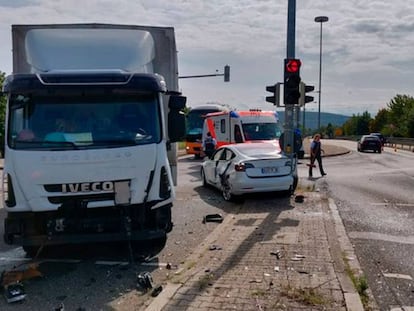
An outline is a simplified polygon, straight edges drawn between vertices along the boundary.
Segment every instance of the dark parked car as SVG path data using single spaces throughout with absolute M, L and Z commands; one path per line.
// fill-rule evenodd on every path
M 382 144 L 383 147 L 386 142 L 386 140 L 384 136 L 380 133 L 370 133 L 370 135 L 372 135 L 377 136 L 380 140 Z
M 363 135 L 360 139 L 357 144 L 357 151 L 362 152 L 367 150 L 371 150 L 375 152 L 381 153 L 382 151 L 382 145 L 381 141 L 379 137 L 375 135 Z

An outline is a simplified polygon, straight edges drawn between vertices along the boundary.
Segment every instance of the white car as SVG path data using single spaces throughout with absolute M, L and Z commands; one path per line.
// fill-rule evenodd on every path
M 267 192 L 285 191 L 291 194 L 295 189 L 298 183 L 297 164 L 295 157 L 291 159 L 272 144 L 267 142 L 258 142 L 256 143 L 241 143 L 222 146 L 215 151 L 212 156 L 204 161 L 201 168 L 201 175 L 203 186 L 212 186 L 222 191 L 223 198 L 227 201 L 237 201 L 243 194 Z

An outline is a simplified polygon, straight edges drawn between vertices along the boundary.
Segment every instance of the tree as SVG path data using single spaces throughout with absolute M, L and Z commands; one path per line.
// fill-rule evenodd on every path
M 334 136 L 334 128 L 332 124 L 330 123 L 329 123 L 326 128 L 326 134 L 329 138 L 333 138 Z
M 388 103 L 389 117 L 389 121 L 392 126 L 394 136 L 409 137 L 413 137 L 412 129 L 413 125 L 414 103 L 414 97 L 407 95 L 397 95 Z
M 368 134 L 369 132 L 369 125 L 372 119 L 371 120 L 371 115 L 366 110 L 362 115 L 356 114 L 358 115 L 354 115 L 349 119 L 347 121 L 343 126 L 344 134 L 347 135 L 361 135 Z
M 385 129 L 388 125 L 389 121 L 389 112 L 387 109 L 383 108 L 378 111 L 377 114 L 374 119 L 372 119 L 369 126 L 370 132 L 384 132 Z M 384 133 L 383 133 L 384 135 L 386 134 Z

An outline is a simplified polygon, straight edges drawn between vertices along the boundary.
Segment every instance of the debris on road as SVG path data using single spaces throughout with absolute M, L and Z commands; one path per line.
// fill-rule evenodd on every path
M 10 303 L 21 301 L 25 299 L 26 298 L 26 294 L 23 286 L 21 283 L 17 282 L 17 283 L 6 285 L 4 288 L 4 295 L 6 299 L 7 302 Z
M 38 264 L 33 263 L 28 265 L 27 269 L 23 270 L 19 270 L 3 271 L 0 277 L 0 281 L 2 286 L 5 287 L 10 284 L 14 284 L 30 279 L 43 276 L 41 272 L 38 269 Z
M 220 246 L 216 245 L 210 245 L 209 248 L 210 251 L 217 250 L 221 250 L 222 248 Z
M 304 255 L 294 254 L 296 255 L 292 258 L 290 259 L 293 261 L 303 261 L 301 260 L 305 258 L 305 257 Z
M 276 256 L 276 257 L 278 260 L 282 257 L 281 254 L 280 250 L 276 250 L 275 252 L 271 252 L 270 254 Z
M 155 287 L 151 293 L 151 296 L 154 297 L 158 296 L 161 292 L 163 289 L 162 285 L 159 285 Z
M 151 274 L 148 272 L 142 272 L 138 274 L 137 278 L 137 282 L 138 286 L 142 288 L 145 292 L 146 291 L 150 289 L 153 288 L 153 280 Z
M 203 223 L 211 222 L 215 222 L 219 223 L 223 222 L 223 216 L 220 214 L 208 214 L 210 215 L 206 215 L 203 219 Z
M 296 195 L 295 198 L 295 202 L 299 203 L 303 203 L 304 201 L 304 197 L 305 199 L 304 195 Z

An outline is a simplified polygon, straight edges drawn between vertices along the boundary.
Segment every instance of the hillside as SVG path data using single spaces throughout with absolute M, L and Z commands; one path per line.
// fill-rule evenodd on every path
M 320 121 L 321 126 L 327 126 L 330 122 L 334 126 L 341 126 L 351 117 L 339 114 L 321 112 L 321 116 Z M 316 129 L 318 125 L 318 112 L 309 111 L 311 112 L 305 111 L 305 127 L 307 128 Z M 282 123 L 284 122 L 284 110 L 278 111 L 279 117 Z M 303 124 L 303 112 L 300 112 L 299 121 L 300 124 Z

